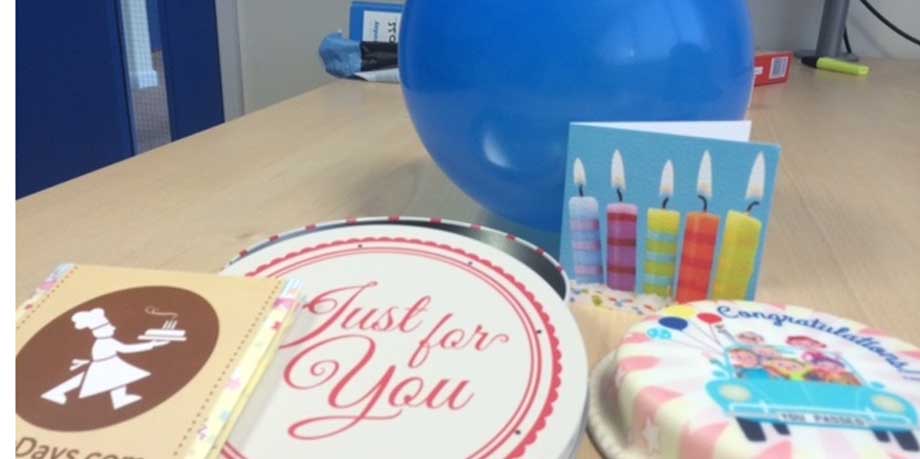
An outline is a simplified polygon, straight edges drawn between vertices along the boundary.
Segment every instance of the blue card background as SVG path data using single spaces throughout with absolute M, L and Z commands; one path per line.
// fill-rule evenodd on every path
M 574 273 L 569 230 L 568 200 L 579 193 L 573 182 L 573 165 L 575 158 L 580 158 L 585 167 L 587 179 L 584 194 L 598 199 L 602 251 L 606 267 L 606 204 L 617 201 L 616 191 L 611 185 L 611 163 L 614 150 L 619 150 L 623 159 L 626 181 L 626 189 L 623 202 L 638 205 L 637 246 L 637 288 L 643 285 L 644 277 L 642 266 L 647 221 L 646 212 L 649 207 L 660 208 L 659 188 L 663 166 L 669 158 L 674 164 L 674 194 L 666 207 L 681 212 L 680 241 L 678 248 L 678 264 L 682 246 L 682 238 L 688 212 L 702 210 L 702 202 L 697 196 L 697 174 L 704 151 L 710 151 L 712 166 L 712 198 L 707 209 L 721 219 L 713 267 L 717 266 L 727 212 L 731 210 L 744 211 L 749 203 L 745 198 L 750 172 L 758 153 L 764 153 L 766 169 L 763 198 L 750 214 L 763 222 L 760 247 L 756 260 L 755 269 L 747 298 L 753 299 L 758 279 L 769 221 L 780 151 L 779 146 L 766 144 L 735 142 L 624 130 L 613 128 L 572 124 L 570 128 L 560 250 L 561 262 L 572 278 Z

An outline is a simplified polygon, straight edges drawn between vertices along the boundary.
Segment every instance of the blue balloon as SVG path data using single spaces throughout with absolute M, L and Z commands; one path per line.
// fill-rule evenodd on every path
M 400 71 L 406 104 L 419 136 L 435 161 L 457 185 L 491 211 L 516 221 L 552 231 L 560 230 L 568 125 L 572 121 L 734 120 L 744 117 L 753 84 L 753 44 L 747 0 L 576 0 L 407 0 L 402 18 L 399 46 Z
M 687 321 L 681 318 L 675 317 L 665 317 L 658 320 L 659 324 L 663 326 L 677 331 L 681 331 L 685 329 L 689 325 Z

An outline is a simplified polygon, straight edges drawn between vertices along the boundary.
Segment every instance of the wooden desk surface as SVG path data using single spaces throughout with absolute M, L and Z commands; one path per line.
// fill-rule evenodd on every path
M 290 100 L 17 201 L 17 303 L 22 301 L 57 263 L 63 261 L 211 272 L 219 270 L 237 251 L 272 234 L 312 222 L 362 215 L 436 215 L 508 228 L 508 223 L 489 216 L 445 178 L 426 154 L 413 129 L 397 86 L 339 81 Z M 750 115 L 755 140 L 780 143 L 784 148 L 758 299 L 806 305 L 848 316 L 920 344 L 920 301 L 916 289 L 920 281 L 920 61 L 868 60 L 873 70 L 868 80 L 795 66 L 789 83 L 755 89 Z M 597 311 L 578 311 L 593 362 L 616 342 L 619 327 L 608 326 Z M 597 457 L 590 445 L 583 445 L 579 458 Z M 552 243 L 552 236 L 536 235 L 537 243 Z

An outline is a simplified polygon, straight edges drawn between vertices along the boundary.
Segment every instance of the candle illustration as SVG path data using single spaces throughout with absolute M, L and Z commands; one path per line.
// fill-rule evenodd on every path
M 707 295 L 711 276 L 713 259 L 720 221 L 720 217 L 708 212 L 708 205 L 712 198 L 711 160 L 709 152 L 705 151 L 703 155 L 698 173 L 697 190 L 698 197 L 702 200 L 702 212 L 688 212 L 684 235 L 676 298 L 678 303 L 683 303 L 705 299 Z
M 616 150 L 613 155 L 611 170 L 611 183 L 617 194 L 618 202 L 609 204 L 607 208 L 607 284 L 610 288 L 632 292 L 635 288 L 636 266 L 636 229 L 638 212 L 636 205 L 623 202 L 623 194 L 626 190 L 625 170 L 620 152 Z
M 761 152 L 754 161 L 745 198 L 750 202 L 747 208 L 747 212 L 729 211 L 726 221 L 715 282 L 713 288 L 713 298 L 718 299 L 740 299 L 745 298 L 753 275 L 763 222 L 750 215 L 751 210 L 760 203 L 764 193 L 765 171 L 765 161 Z
M 663 201 L 660 209 L 650 208 L 647 212 L 647 229 L 645 245 L 644 274 L 644 293 L 652 293 L 667 298 L 672 296 L 680 221 L 680 213 L 674 210 L 667 210 L 668 200 L 672 197 L 674 185 L 674 174 L 672 161 L 668 160 L 663 167 L 659 194 Z
M 574 183 L 578 188 L 578 196 L 573 196 L 569 201 L 569 219 L 575 279 L 580 283 L 588 284 L 593 283 L 599 284 L 603 282 L 603 272 L 599 222 L 599 205 L 595 198 L 588 196 L 584 196 L 584 188 L 586 184 L 586 173 L 582 161 L 576 157 L 573 167 L 573 175 Z

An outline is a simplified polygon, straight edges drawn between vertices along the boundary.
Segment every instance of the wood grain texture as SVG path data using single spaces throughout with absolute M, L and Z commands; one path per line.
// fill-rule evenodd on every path
M 609 310 L 587 305 L 576 304 L 572 308 L 580 330 L 587 346 L 587 354 L 589 367 L 593 369 L 596 364 L 612 349 L 618 345 L 628 328 L 638 322 L 642 317 L 625 311 Z M 576 459 L 597 459 L 601 457 L 591 443 L 587 434 L 583 432 Z
M 17 302 L 23 301 L 54 266 L 61 261 L 211 272 L 218 270 L 240 249 L 280 231 L 315 222 L 347 217 L 396 214 L 446 217 L 483 223 L 514 231 L 518 228 L 485 212 L 448 181 L 428 157 L 412 127 L 398 87 L 340 80 L 298 97 L 17 201 Z M 873 71 L 868 80 L 795 66 L 789 84 L 756 88 L 750 112 L 755 140 L 782 143 L 783 151 L 758 300 L 806 305 L 854 318 L 918 344 L 920 327 L 916 289 L 920 278 L 920 61 L 867 60 Z M 607 322 L 602 311 L 577 311 L 592 361 L 614 347 L 623 331 Z M 588 442 L 579 450 L 579 459 L 598 457 Z M 552 236 L 545 236 L 537 243 L 552 244 Z

